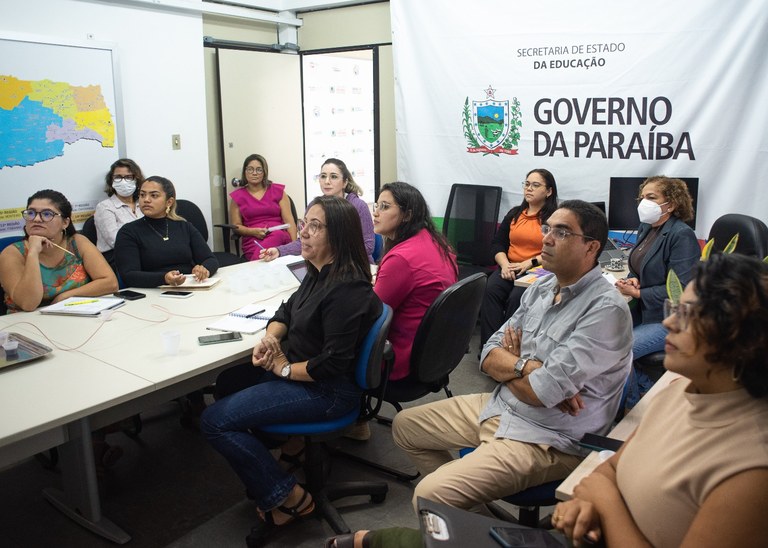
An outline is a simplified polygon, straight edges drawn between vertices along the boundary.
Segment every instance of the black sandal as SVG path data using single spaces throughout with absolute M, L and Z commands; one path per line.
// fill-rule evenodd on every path
M 324 548 L 354 548 L 354 541 L 356 532 L 343 534 L 328 538 L 325 542 Z M 363 548 L 369 548 L 370 544 L 370 537 L 371 531 L 368 531 L 364 536 L 362 542 Z
M 277 510 L 292 517 L 286 522 L 279 525 L 276 524 L 272 515 L 272 511 L 264 512 L 264 519 L 259 521 L 251 530 L 251 532 L 246 538 L 246 543 L 249 548 L 261 547 L 269 537 L 279 528 L 294 522 L 303 520 L 314 515 L 316 508 L 314 500 L 310 500 L 306 507 L 303 506 L 310 495 L 308 491 L 304 488 L 304 492 L 298 503 L 290 507 L 282 506 L 278 506 Z

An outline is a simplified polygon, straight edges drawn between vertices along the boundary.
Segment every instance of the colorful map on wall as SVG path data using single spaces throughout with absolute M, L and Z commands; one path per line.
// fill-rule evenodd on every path
M 10 75 L 0 75 L 0 168 L 11 166 L 29 166 L 64 155 L 65 146 L 83 139 L 98 141 L 102 147 L 115 147 L 115 128 L 112 115 L 107 107 L 99 85 L 75 86 L 68 83 L 48 80 L 22 80 Z

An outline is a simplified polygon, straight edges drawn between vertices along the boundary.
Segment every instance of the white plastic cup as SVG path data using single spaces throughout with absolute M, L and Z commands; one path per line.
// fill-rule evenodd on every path
M 13 355 L 17 353 L 18 349 L 18 341 L 14 340 L 6 340 L 2 345 L 2 346 L 6 353 L 6 355 Z
M 248 292 L 250 283 L 247 277 L 243 274 L 237 274 L 230 277 L 229 280 L 230 287 L 233 293 L 238 294 L 243 294 Z
M 178 354 L 180 346 L 181 336 L 181 332 L 177 330 L 170 330 L 162 333 L 162 340 L 164 352 L 166 356 L 174 356 Z

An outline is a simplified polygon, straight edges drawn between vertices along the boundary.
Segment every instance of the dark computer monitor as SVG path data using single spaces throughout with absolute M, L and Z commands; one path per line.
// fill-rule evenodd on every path
M 647 177 L 610 177 L 608 213 L 609 230 L 637 230 L 640 223 L 637 211 L 637 198 L 640 186 Z M 686 223 L 695 229 L 699 178 L 678 177 L 687 184 L 693 202 L 694 218 Z

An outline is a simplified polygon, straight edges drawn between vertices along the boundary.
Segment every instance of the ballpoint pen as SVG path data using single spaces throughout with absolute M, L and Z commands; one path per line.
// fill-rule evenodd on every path
M 246 315 L 246 318 L 251 318 L 263 313 L 267 310 L 263 309 L 261 310 L 260 310 L 251 314 Z
M 254 240 L 254 241 L 257 246 L 261 249 L 265 251 L 266 251 L 266 248 L 261 244 L 260 243 L 255 237 Z

